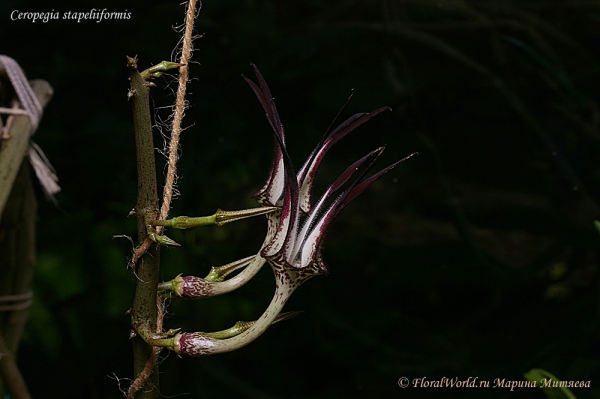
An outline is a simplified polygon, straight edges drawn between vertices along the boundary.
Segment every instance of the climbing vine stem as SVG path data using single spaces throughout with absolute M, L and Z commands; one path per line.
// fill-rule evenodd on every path
M 135 211 L 137 222 L 138 241 L 142 244 L 147 238 L 147 220 L 155 219 L 158 214 L 158 201 L 154 149 L 149 101 L 149 90 L 148 83 L 137 70 L 137 59 L 128 57 L 127 64 L 130 71 L 131 84 L 128 96 L 132 104 L 134 123 L 138 178 L 138 196 Z M 157 245 L 152 245 L 140 258 L 136 268 L 136 272 L 138 277 L 132 310 L 132 328 L 136 331 L 147 330 L 156 332 L 157 312 L 156 300 L 159 271 L 159 249 Z M 141 337 L 137 336 L 133 338 L 134 373 L 136 377 L 141 375 L 153 350 Z M 140 389 L 135 397 L 143 399 L 155 399 L 159 397 L 158 376 L 156 368 L 150 375 L 150 379 L 143 384 L 138 381 L 139 388 L 150 383 L 153 389 Z M 135 380 L 132 387 L 137 385 Z

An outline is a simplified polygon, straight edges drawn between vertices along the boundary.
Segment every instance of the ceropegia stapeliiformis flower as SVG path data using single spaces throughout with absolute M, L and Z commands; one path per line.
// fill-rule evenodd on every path
M 281 209 L 267 214 L 268 230 L 262 249 L 259 254 L 241 261 L 251 262 L 266 261 L 272 266 L 276 279 L 275 293 L 269 307 L 257 321 L 248 323 L 236 323 L 235 332 L 224 338 L 215 338 L 215 334 L 197 333 L 181 333 L 172 338 L 170 347 L 178 353 L 193 356 L 199 356 L 231 351 L 246 345 L 263 333 L 272 323 L 276 322 L 284 305 L 296 288 L 309 279 L 327 271 L 321 256 L 322 243 L 327 230 L 335 218 L 348 203 L 381 176 L 414 154 L 407 156 L 367 178 L 365 174 L 383 153 L 383 146 L 370 152 L 351 165 L 336 179 L 315 204 L 311 205 L 311 192 L 315 176 L 322 160 L 331 146 L 373 117 L 390 108 L 384 107 L 368 113 L 361 113 L 353 115 L 325 136 L 312 152 L 300 170 L 296 173 L 287 151 L 284 132 L 271 92 L 258 69 L 252 64 L 259 85 L 244 77 L 256 95 L 266 113 L 268 121 L 274 133 L 275 141 L 274 157 L 267 182 L 254 196 L 262 206 L 275 206 Z M 181 296 L 194 297 L 194 292 L 199 291 L 196 277 L 178 277 Z M 340 193 L 341 188 L 361 169 L 365 170 Z M 205 284 L 223 284 L 217 282 Z

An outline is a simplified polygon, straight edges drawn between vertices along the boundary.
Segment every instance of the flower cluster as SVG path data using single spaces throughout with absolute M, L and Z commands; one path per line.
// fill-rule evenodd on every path
M 321 258 L 321 247 L 326 230 L 334 219 L 348 203 L 382 175 L 413 155 L 413 154 L 385 168 L 367 179 L 361 179 L 383 152 L 383 147 L 376 149 L 349 166 L 325 192 L 315 205 L 311 205 L 311 192 L 317 171 L 325 155 L 333 145 L 373 117 L 391 108 L 385 107 L 380 108 L 368 113 L 360 113 L 353 115 L 325 136 L 311 153 L 300 170 L 296 174 L 286 148 L 284 130 L 271 93 L 259 70 L 253 65 L 259 85 L 244 77 L 258 98 L 266 114 L 270 125 L 274 132 L 275 142 L 274 158 L 268 180 L 261 190 L 253 196 L 262 206 L 281 206 L 281 212 L 268 215 L 273 237 L 261 252 L 261 256 L 268 260 L 275 270 L 287 269 L 297 271 L 309 269 L 316 274 L 327 272 Z M 365 163 L 369 163 L 366 170 L 344 191 L 335 198 L 328 209 L 323 209 L 329 201 Z
M 266 213 L 268 225 L 267 234 L 260 252 L 256 255 L 223 267 L 229 272 L 242 267 L 247 268 L 229 281 L 211 281 L 190 276 L 178 277 L 163 287 L 171 289 L 180 296 L 194 298 L 220 294 L 230 289 L 222 289 L 232 280 L 236 281 L 236 287 L 252 277 L 265 261 L 270 264 L 276 277 L 276 286 L 273 300 L 260 318 L 254 322 L 236 324 L 235 333 L 228 335 L 220 333 L 189 333 L 177 334 L 170 342 L 169 346 L 178 353 L 196 356 L 232 351 L 249 343 L 260 335 L 272 324 L 277 321 L 283 306 L 296 288 L 311 277 L 327 272 L 321 254 L 323 239 L 327 230 L 335 218 L 347 204 L 381 176 L 414 154 L 410 155 L 366 178 L 366 174 L 384 151 L 383 147 L 373 150 L 352 164 L 333 182 L 315 204 L 311 203 L 311 193 L 316 173 L 325 155 L 333 145 L 373 117 L 389 109 L 385 106 L 368 113 L 359 113 L 352 116 L 323 137 L 298 172 L 294 169 L 286 148 L 284 130 L 271 93 L 260 71 L 253 65 L 258 84 L 244 77 L 256 95 L 266 113 L 267 119 L 274 133 L 275 142 L 274 157 L 266 184 L 254 196 L 260 205 L 275 210 Z

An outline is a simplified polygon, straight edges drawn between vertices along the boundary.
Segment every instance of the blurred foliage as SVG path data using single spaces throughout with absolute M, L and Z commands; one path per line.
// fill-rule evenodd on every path
M 305 315 L 272 327 L 263 337 L 240 351 L 212 358 L 184 359 L 168 356 L 161 365 L 163 394 L 208 398 L 224 396 L 258 398 L 394 398 L 544 398 L 542 390 L 398 388 L 398 377 L 465 378 L 520 380 L 533 366 L 545 369 L 565 380 L 592 380 L 591 389 L 572 389 L 578 399 L 600 397 L 598 238 L 592 221 L 599 218 L 600 166 L 596 161 L 600 147 L 600 1 L 568 0 L 434 0 L 329 1 L 207 0 L 197 22 L 202 38 L 197 40 L 186 123 L 190 126 L 182 138 L 179 192 L 171 215 L 211 215 L 217 207 L 234 210 L 253 205 L 250 195 L 262 185 L 270 164 L 273 143 L 262 109 L 239 74 L 251 75 L 250 62 L 257 63 L 275 95 L 294 162 L 299 165 L 319 139 L 354 86 L 357 94 L 343 116 L 389 104 L 395 110 L 369 122 L 334 148 L 320 172 L 317 188 L 323 190 L 342 169 L 367 151 L 387 143 L 384 165 L 416 150 L 421 154 L 390 172 L 348 207 L 327 236 L 324 255 L 331 273 L 305 284 L 285 309 L 306 311 Z M 35 283 L 35 302 L 18 359 L 35 398 L 118 398 L 116 375 L 125 386 L 132 370 L 127 310 L 132 300 L 135 278 L 126 267 L 132 244 L 114 234 L 135 235 L 135 220 L 125 218 L 135 202 L 136 172 L 125 55 L 138 55 L 141 68 L 168 59 L 180 36 L 171 27 L 182 22 L 183 10 L 176 2 L 115 1 L 66 1 L 55 4 L 31 0 L 4 0 L 0 5 L 0 52 L 16 59 L 32 78 L 45 78 L 56 90 L 35 138 L 58 171 L 62 188 L 58 208 L 41 203 L 38 226 L 38 266 Z M 163 250 L 163 279 L 182 273 L 204 276 L 212 265 L 219 265 L 256 253 L 266 227 L 260 218 L 220 227 L 169 232 L 184 248 Z M 273 290 L 272 273 L 266 268 L 249 285 L 232 294 L 200 302 L 173 301 L 167 327 L 206 331 L 227 328 L 237 320 L 256 319 L 267 305 Z M 46 11 L 88 11 L 92 8 L 132 12 L 130 21 L 10 21 L 10 11 Z M 152 91 L 157 118 L 166 119 L 176 84 L 167 76 Z

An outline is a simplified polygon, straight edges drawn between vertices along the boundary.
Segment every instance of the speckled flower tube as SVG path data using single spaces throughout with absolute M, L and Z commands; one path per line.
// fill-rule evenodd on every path
M 174 336 L 169 349 L 174 350 L 177 354 L 194 357 L 223 353 L 233 351 L 245 346 L 255 340 L 267 330 L 270 325 L 274 323 L 282 310 L 285 304 L 297 287 L 310 278 L 323 272 L 315 267 L 300 271 L 280 269 L 276 274 L 276 289 L 272 300 L 262 316 L 241 333 L 232 337 L 224 339 L 219 339 L 211 337 L 203 333 L 181 333 Z

